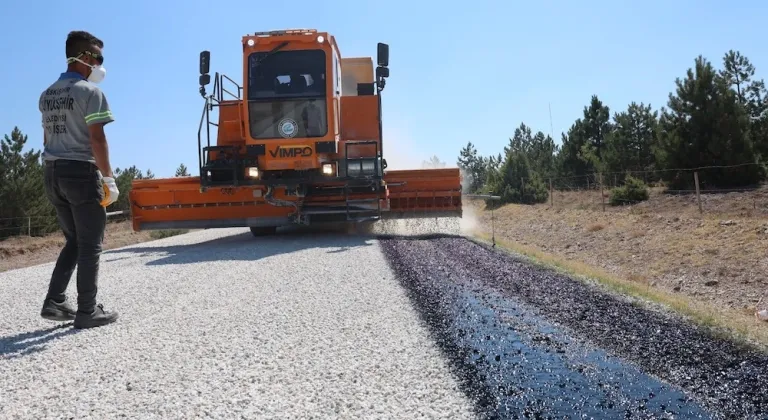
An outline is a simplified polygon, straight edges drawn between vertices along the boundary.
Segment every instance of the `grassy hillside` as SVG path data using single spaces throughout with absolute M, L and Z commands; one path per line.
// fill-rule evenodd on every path
M 768 324 L 758 322 L 753 318 L 756 307 L 764 308 L 768 295 L 768 186 L 754 191 L 702 195 L 702 214 L 695 196 L 674 196 L 652 189 L 649 200 L 630 206 L 612 207 L 606 204 L 604 212 L 600 191 L 555 192 L 552 203 L 529 205 L 510 204 L 494 211 L 496 238 L 515 249 L 584 274 L 608 278 L 620 289 L 661 301 L 710 323 L 726 323 L 744 332 L 750 329 L 768 339 Z M 478 230 L 489 234 L 491 229 L 491 212 L 478 211 Z M 608 202 L 607 190 L 604 199 Z

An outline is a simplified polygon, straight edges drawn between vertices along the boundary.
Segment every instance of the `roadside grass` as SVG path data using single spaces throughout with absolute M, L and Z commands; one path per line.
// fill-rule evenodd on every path
M 662 291 L 652 286 L 647 282 L 637 282 L 610 274 L 604 270 L 579 261 L 572 260 L 543 251 L 535 247 L 496 238 L 496 246 L 504 251 L 523 258 L 537 266 L 557 272 L 587 283 L 599 285 L 613 292 L 639 300 L 649 307 L 659 305 L 706 329 L 715 337 L 731 341 L 741 346 L 768 352 L 768 328 L 765 322 L 757 320 L 754 314 L 732 309 L 719 307 Z M 490 245 L 491 236 L 482 232 L 474 232 L 468 237 Z
M 153 239 L 161 239 L 165 238 L 184 234 L 189 233 L 189 230 L 183 229 L 168 229 L 166 230 L 154 230 L 149 232 L 149 236 Z

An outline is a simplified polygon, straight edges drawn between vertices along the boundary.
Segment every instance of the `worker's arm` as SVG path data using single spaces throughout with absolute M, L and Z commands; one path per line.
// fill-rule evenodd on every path
M 87 102 L 85 116 L 85 121 L 89 128 L 89 136 L 93 154 L 97 165 L 103 176 L 108 177 L 114 177 L 110 163 L 108 146 L 103 126 L 115 120 L 104 94 L 99 88 L 93 88 Z
M 104 123 L 97 123 L 89 125 L 90 142 L 97 166 L 104 177 L 114 177 L 109 158 L 109 152 L 107 140 L 104 131 Z
M 38 105 L 38 109 L 41 114 L 41 127 L 43 131 L 43 143 L 44 147 L 47 146 L 47 133 L 45 121 L 45 113 L 43 107 L 43 103 L 45 96 L 45 92 L 43 92 L 40 96 Z

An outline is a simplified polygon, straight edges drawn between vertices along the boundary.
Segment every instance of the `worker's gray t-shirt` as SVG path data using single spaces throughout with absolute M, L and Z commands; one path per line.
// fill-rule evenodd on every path
M 90 142 L 89 126 L 96 123 L 107 123 L 115 121 L 104 94 L 99 87 L 83 78 L 80 74 L 71 72 L 61 73 L 61 77 L 42 93 L 39 99 L 39 109 L 42 115 L 42 123 L 47 140 L 43 152 L 43 159 L 48 160 L 64 159 L 95 162 Z

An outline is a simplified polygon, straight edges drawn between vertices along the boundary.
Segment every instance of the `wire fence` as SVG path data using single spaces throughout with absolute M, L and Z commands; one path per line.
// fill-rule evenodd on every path
M 562 177 L 538 177 L 534 179 L 521 178 L 516 188 L 526 189 L 534 182 L 537 188 L 547 192 L 546 204 L 551 208 L 612 211 L 653 212 L 689 212 L 703 214 L 720 214 L 763 217 L 768 216 L 768 184 L 746 181 L 759 179 L 759 171 L 767 171 L 763 163 L 745 163 L 736 165 L 716 165 L 685 169 L 645 170 L 630 170 L 618 172 L 593 173 Z M 58 222 L 54 214 L 4 218 L 0 218 L 0 238 L 24 236 L 42 236 L 59 231 Z M 107 213 L 109 222 L 126 221 L 131 214 L 127 211 L 113 211 Z
M 724 166 L 710 166 L 688 169 L 648 170 L 596 173 L 572 176 L 520 180 L 521 184 L 538 182 L 539 188 L 544 188 L 548 191 L 547 203 L 551 208 L 600 210 L 605 211 L 622 211 L 626 210 L 642 212 L 667 211 L 684 211 L 702 214 L 736 214 L 746 216 L 768 216 L 768 185 L 756 181 L 760 178 L 752 171 L 766 170 L 762 164 L 747 164 Z
M 56 216 L 34 216 L 20 217 L 0 218 L 0 238 L 6 238 L 24 236 L 42 236 L 58 230 L 58 222 Z M 108 222 L 114 222 L 126 220 L 129 216 L 129 212 L 124 211 L 107 212 Z

